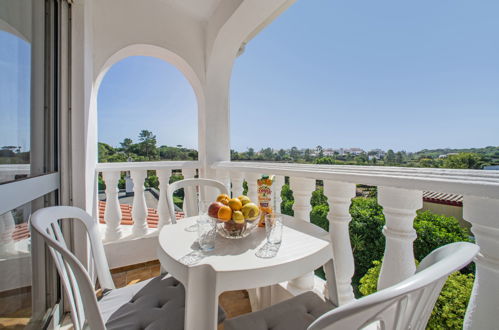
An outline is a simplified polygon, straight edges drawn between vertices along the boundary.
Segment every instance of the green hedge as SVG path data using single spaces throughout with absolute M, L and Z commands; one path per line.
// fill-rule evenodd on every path
M 470 298 L 474 280 L 474 274 L 463 274 L 459 272 L 454 272 L 449 277 L 444 285 L 433 310 L 426 329 L 442 330 L 447 329 L 462 329 L 466 309 Z M 370 268 L 365 275 L 360 280 L 359 292 L 364 296 L 368 295 L 377 291 L 377 283 L 381 268 L 381 261 L 373 261 L 374 267 Z

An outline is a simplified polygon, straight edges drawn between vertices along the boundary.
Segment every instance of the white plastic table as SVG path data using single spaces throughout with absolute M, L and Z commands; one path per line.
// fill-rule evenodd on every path
M 198 262 L 190 265 L 182 263 L 187 255 L 197 254 L 197 232 L 186 231 L 186 228 L 196 223 L 196 217 L 192 217 L 181 220 L 177 224 L 164 226 L 160 231 L 159 238 L 158 258 L 165 270 L 185 285 L 186 295 L 185 330 L 216 329 L 217 325 L 218 296 L 221 292 L 232 290 L 248 289 L 272 285 L 298 277 L 316 269 L 325 264 L 332 265 L 332 250 L 328 233 L 320 228 L 310 223 L 287 216 L 283 216 L 283 238 L 280 248 L 275 257 L 266 259 L 259 258 L 255 255 L 256 251 L 266 243 L 265 228 L 255 228 L 248 237 L 236 240 L 227 239 L 217 235 L 215 247 L 213 251 L 203 253 Z

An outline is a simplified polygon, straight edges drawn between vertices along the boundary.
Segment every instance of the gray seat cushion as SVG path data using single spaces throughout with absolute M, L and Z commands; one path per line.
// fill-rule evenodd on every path
M 183 286 L 179 281 L 172 277 L 167 275 L 160 275 L 160 276 L 126 287 L 109 291 L 99 302 L 99 306 L 107 329 L 140 330 L 138 329 L 157 330 L 161 329 L 170 330 L 182 330 L 184 326 L 185 296 L 185 291 Z M 218 318 L 220 324 L 225 318 L 225 313 L 219 306 L 219 313 Z
M 234 318 L 226 320 L 224 324 L 224 330 L 230 330 L 305 330 L 315 320 L 320 316 L 334 308 L 335 306 L 328 302 L 324 302 L 319 296 L 312 292 L 307 292 L 293 298 L 271 306 L 263 310 L 244 315 Z

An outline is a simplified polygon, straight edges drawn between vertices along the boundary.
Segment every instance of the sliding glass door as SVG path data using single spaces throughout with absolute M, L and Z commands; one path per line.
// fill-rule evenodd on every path
M 43 246 L 36 238 L 31 237 L 28 225 L 30 214 L 39 208 L 58 204 L 60 183 L 59 168 L 59 136 L 61 127 L 60 116 L 65 111 L 60 104 L 67 104 L 68 87 L 60 83 L 68 80 L 69 32 L 69 6 L 65 1 L 49 0 L 0 0 L 0 326 L 23 326 L 30 322 L 42 327 L 52 318 L 51 308 L 60 301 L 60 292 L 57 277 Z

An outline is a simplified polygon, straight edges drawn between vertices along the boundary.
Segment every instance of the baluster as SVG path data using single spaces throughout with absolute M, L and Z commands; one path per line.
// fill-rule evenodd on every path
M 196 187 L 188 187 L 184 188 L 184 192 L 183 209 L 186 217 L 194 216 L 198 214 L 198 202 L 197 193 Z M 185 168 L 187 169 L 182 169 L 182 173 L 185 179 L 191 179 L 195 177 L 196 173 L 196 169 L 190 168 Z
M 310 201 L 312 192 L 316 189 L 316 183 L 315 179 L 292 177 L 290 180 L 290 186 L 293 192 L 294 200 L 293 211 L 294 209 L 294 217 L 297 219 L 310 222 L 310 218 L 311 206 Z M 312 290 L 314 286 L 314 273 L 312 272 L 290 281 L 290 285 L 301 290 Z
M 217 170 L 216 171 L 216 176 L 217 180 L 224 184 L 228 191 L 230 196 L 231 189 L 230 188 L 230 175 L 229 171 L 225 170 L 219 170 L 221 169 Z M 211 189 L 210 187 L 210 190 L 216 191 L 217 196 L 218 194 L 218 189 Z
M 472 224 L 471 230 L 475 236 L 476 242 L 480 247 L 480 252 L 475 260 L 476 266 L 476 271 L 475 280 L 469 304 L 467 309 L 463 329 L 497 329 L 499 322 L 499 314 L 497 310 L 499 299 L 499 199 L 482 198 L 471 196 L 464 196 L 463 203 L 463 217 Z
M 13 234 L 15 230 L 15 223 L 14 218 L 11 211 L 9 211 L 3 214 L 0 214 L 0 257 L 4 257 L 17 254 L 16 248 L 15 246 L 15 242 L 13 238 Z
M 120 178 L 120 171 L 104 171 L 102 173 L 103 179 L 106 185 L 105 193 L 106 195 L 106 203 L 104 215 L 104 219 L 106 223 L 105 241 L 112 241 L 120 239 L 122 235 L 122 232 L 120 226 L 122 215 L 118 197 L 118 182 Z
M 379 200 L 379 204 L 383 206 L 386 223 L 383 229 L 383 233 L 386 238 L 385 251 L 378 284 L 378 290 L 384 289 L 397 283 L 413 275 L 416 269 L 415 265 L 413 249 L 413 242 L 416 237 L 416 232 L 413 227 L 413 222 L 416 215 L 416 211 L 422 207 L 422 191 L 404 189 L 389 187 L 379 187 L 378 192 Z
M 232 190 L 232 197 L 235 198 L 243 194 L 243 182 L 244 178 L 243 177 L 243 173 L 235 171 L 231 171 L 230 175 L 232 183 L 231 192 Z
M 158 177 L 160 193 L 158 204 L 158 214 L 159 218 L 158 225 L 158 231 L 166 224 L 170 224 L 171 222 L 169 211 L 169 207 L 167 201 L 167 191 L 172 171 L 171 169 L 161 169 L 156 171 Z
M 130 171 L 131 176 L 133 183 L 133 188 L 134 194 L 132 214 L 133 219 L 133 223 L 132 232 L 134 236 L 144 236 L 147 232 L 147 207 L 145 199 L 144 188 L 144 182 L 147 175 L 147 170 L 135 169 Z
M 354 300 L 353 289 L 351 285 L 351 279 L 354 274 L 354 260 L 350 242 L 349 225 L 351 218 L 349 211 L 351 200 L 355 196 L 356 190 L 356 184 L 326 180 L 324 182 L 324 194 L 328 199 L 329 209 L 328 218 L 330 223 L 329 228 L 333 250 L 335 269 L 335 278 L 327 278 L 327 281 L 336 281 L 337 297 L 330 297 L 335 300 L 341 305 Z M 330 292 L 331 295 L 335 293 Z
M 273 207 L 275 207 L 275 208 L 274 212 L 279 213 L 281 212 L 281 205 L 282 199 L 281 195 L 283 184 L 284 186 L 285 181 L 283 176 L 276 175 L 274 178 L 273 188 L 274 192 L 274 197 L 275 199 Z
M 252 202 L 257 203 L 258 203 L 257 181 L 261 176 L 261 174 L 257 173 L 249 172 L 244 174 L 247 184 L 248 188 L 247 195 L 250 198 Z

